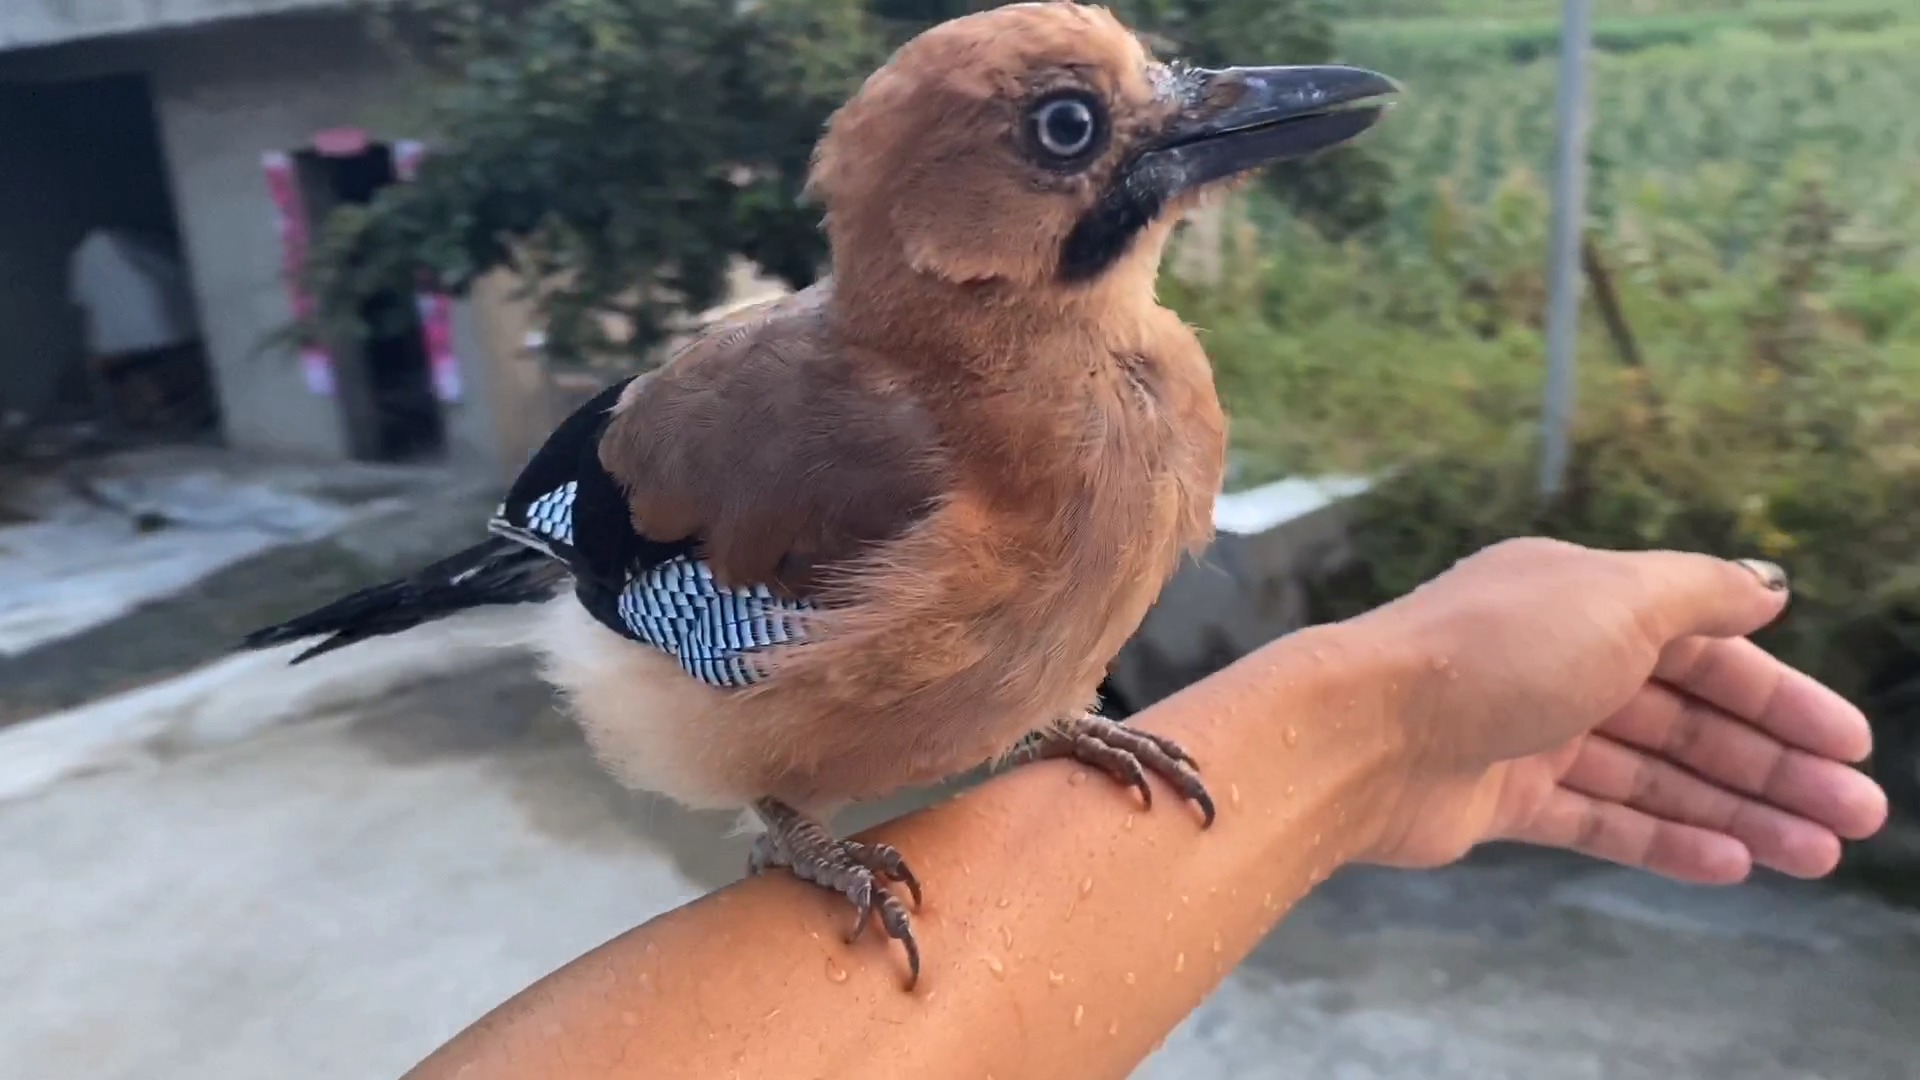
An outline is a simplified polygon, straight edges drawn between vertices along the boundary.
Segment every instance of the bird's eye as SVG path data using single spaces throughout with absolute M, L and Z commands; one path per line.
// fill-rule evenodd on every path
M 1088 100 L 1078 96 L 1051 98 L 1038 104 L 1030 112 L 1033 140 L 1046 155 L 1056 159 L 1073 159 L 1084 155 L 1095 144 L 1101 133 L 1100 118 Z

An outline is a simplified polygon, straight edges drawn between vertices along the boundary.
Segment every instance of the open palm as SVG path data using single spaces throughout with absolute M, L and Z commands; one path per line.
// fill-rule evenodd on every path
M 1858 710 L 1819 683 L 1779 662 L 1743 637 L 1778 616 L 1786 597 L 1737 564 L 1676 553 L 1614 553 L 1530 540 L 1489 549 L 1378 616 L 1404 619 L 1429 649 L 1444 648 L 1432 665 L 1446 677 L 1423 689 L 1438 710 L 1469 715 L 1450 725 L 1435 717 L 1436 743 L 1426 755 L 1454 759 L 1412 787 L 1376 858 L 1395 865 L 1439 865 L 1484 840 L 1507 839 L 1565 848 L 1689 881 L 1723 883 L 1741 881 L 1757 863 L 1804 878 L 1825 875 L 1839 863 L 1841 840 L 1867 837 L 1885 821 L 1887 800 L 1876 784 L 1851 766 L 1871 749 L 1869 728 Z M 1516 591 L 1553 599 L 1530 606 L 1512 603 Z M 1474 722 L 1504 715 L 1527 717 L 1524 725 Z

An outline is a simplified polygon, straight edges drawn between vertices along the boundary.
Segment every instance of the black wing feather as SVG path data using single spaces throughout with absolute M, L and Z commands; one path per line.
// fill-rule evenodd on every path
M 323 634 L 328 637 L 291 660 L 293 664 L 367 639 L 397 633 L 472 607 L 537 602 L 553 596 L 567 575 L 565 566 L 534 550 L 505 539 L 491 538 L 401 579 L 366 588 L 296 618 L 252 632 L 244 639 L 242 648 L 257 649 Z
M 596 444 L 609 412 L 631 379 L 622 379 L 603 390 L 557 426 L 516 479 L 488 527 L 497 535 L 400 579 L 363 589 L 308 613 L 247 635 L 241 647 L 255 649 L 322 635 L 326 638 L 290 661 L 296 663 L 365 640 L 397 633 L 474 607 L 537 602 L 554 596 L 571 572 L 577 578 L 583 601 L 602 621 L 617 620 L 614 602 L 625 556 L 636 545 L 658 547 L 630 535 L 618 487 L 598 466 Z M 579 484 L 583 497 L 576 499 L 586 530 L 573 530 L 575 545 L 534 530 L 528 510 L 538 499 L 570 483 Z

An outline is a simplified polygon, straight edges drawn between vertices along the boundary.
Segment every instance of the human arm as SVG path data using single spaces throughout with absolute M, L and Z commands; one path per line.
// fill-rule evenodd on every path
M 780 874 L 753 879 L 665 915 L 591 952 L 506 1004 L 421 1065 L 415 1077 L 808 1077 L 885 1071 L 923 1077 L 1124 1076 L 1316 881 L 1349 859 L 1433 866 L 1495 836 L 1560 844 L 1702 880 L 1737 880 L 1752 858 L 1806 875 L 1826 872 L 1838 840 L 1877 828 L 1885 804 L 1871 784 L 1837 763 L 1865 753 L 1864 722 L 1837 698 L 1740 643 L 1703 640 L 1751 632 L 1785 603 L 1737 566 L 1692 556 L 1622 556 L 1536 543 L 1488 553 L 1398 604 L 1347 624 L 1310 630 L 1269 646 L 1136 718 L 1138 725 L 1182 741 L 1204 765 L 1221 807 L 1217 825 L 1205 833 L 1164 787 L 1151 813 L 1102 783 L 1058 784 L 1058 762 L 1014 770 L 940 806 L 883 826 L 870 834 L 907 850 L 940 886 L 916 917 L 930 963 L 915 994 L 900 991 L 898 961 L 873 936 L 848 948 L 842 907 Z M 1660 763 L 1623 747 L 1691 731 L 1673 754 L 1693 764 L 1700 789 L 1676 779 L 1606 795 L 1605 787 Z

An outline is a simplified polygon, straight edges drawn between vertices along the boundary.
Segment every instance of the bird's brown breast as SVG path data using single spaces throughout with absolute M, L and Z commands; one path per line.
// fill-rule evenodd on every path
M 801 643 L 759 653 L 768 673 L 757 685 L 710 700 L 687 746 L 648 751 L 710 774 L 709 786 L 819 806 L 944 777 L 999 754 L 1026 732 L 1090 705 L 1108 663 L 1140 622 L 1181 554 L 1207 541 L 1224 456 L 1223 425 L 1206 358 L 1186 326 L 1149 300 L 1075 318 L 969 318 L 934 349 L 924 345 L 937 318 L 885 321 L 916 336 L 907 342 L 834 322 L 830 282 L 720 331 L 629 391 L 603 438 L 599 457 L 630 497 L 635 531 L 659 541 L 695 537 L 716 571 L 736 584 L 787 585 L 819 602 Z
M 777 771 L 803 800 L 868 797 L 897 785 L 931 781 L 993 757 L 1030 730 L 1089 706 L 1109 662 L 1139 624 L 1183 553 L 1206 543 L 1224 455 L 1223 425 L 1206 360 L 1186 329 L 1174 322 L 1160 337 L 1116 351 L 1094 342 L 1077 365 L 1052 364 L 1015 382 L 934 405 L 940 424 L 970 433 L 950 461 L 952 486 L 931 516 L 835 580 L 836 604 L 812 641 L 776 658 L 772 679 L 753 691 L 779 753 Z M 848 722 L 862 727 L 858 740 L 818 737 Z

